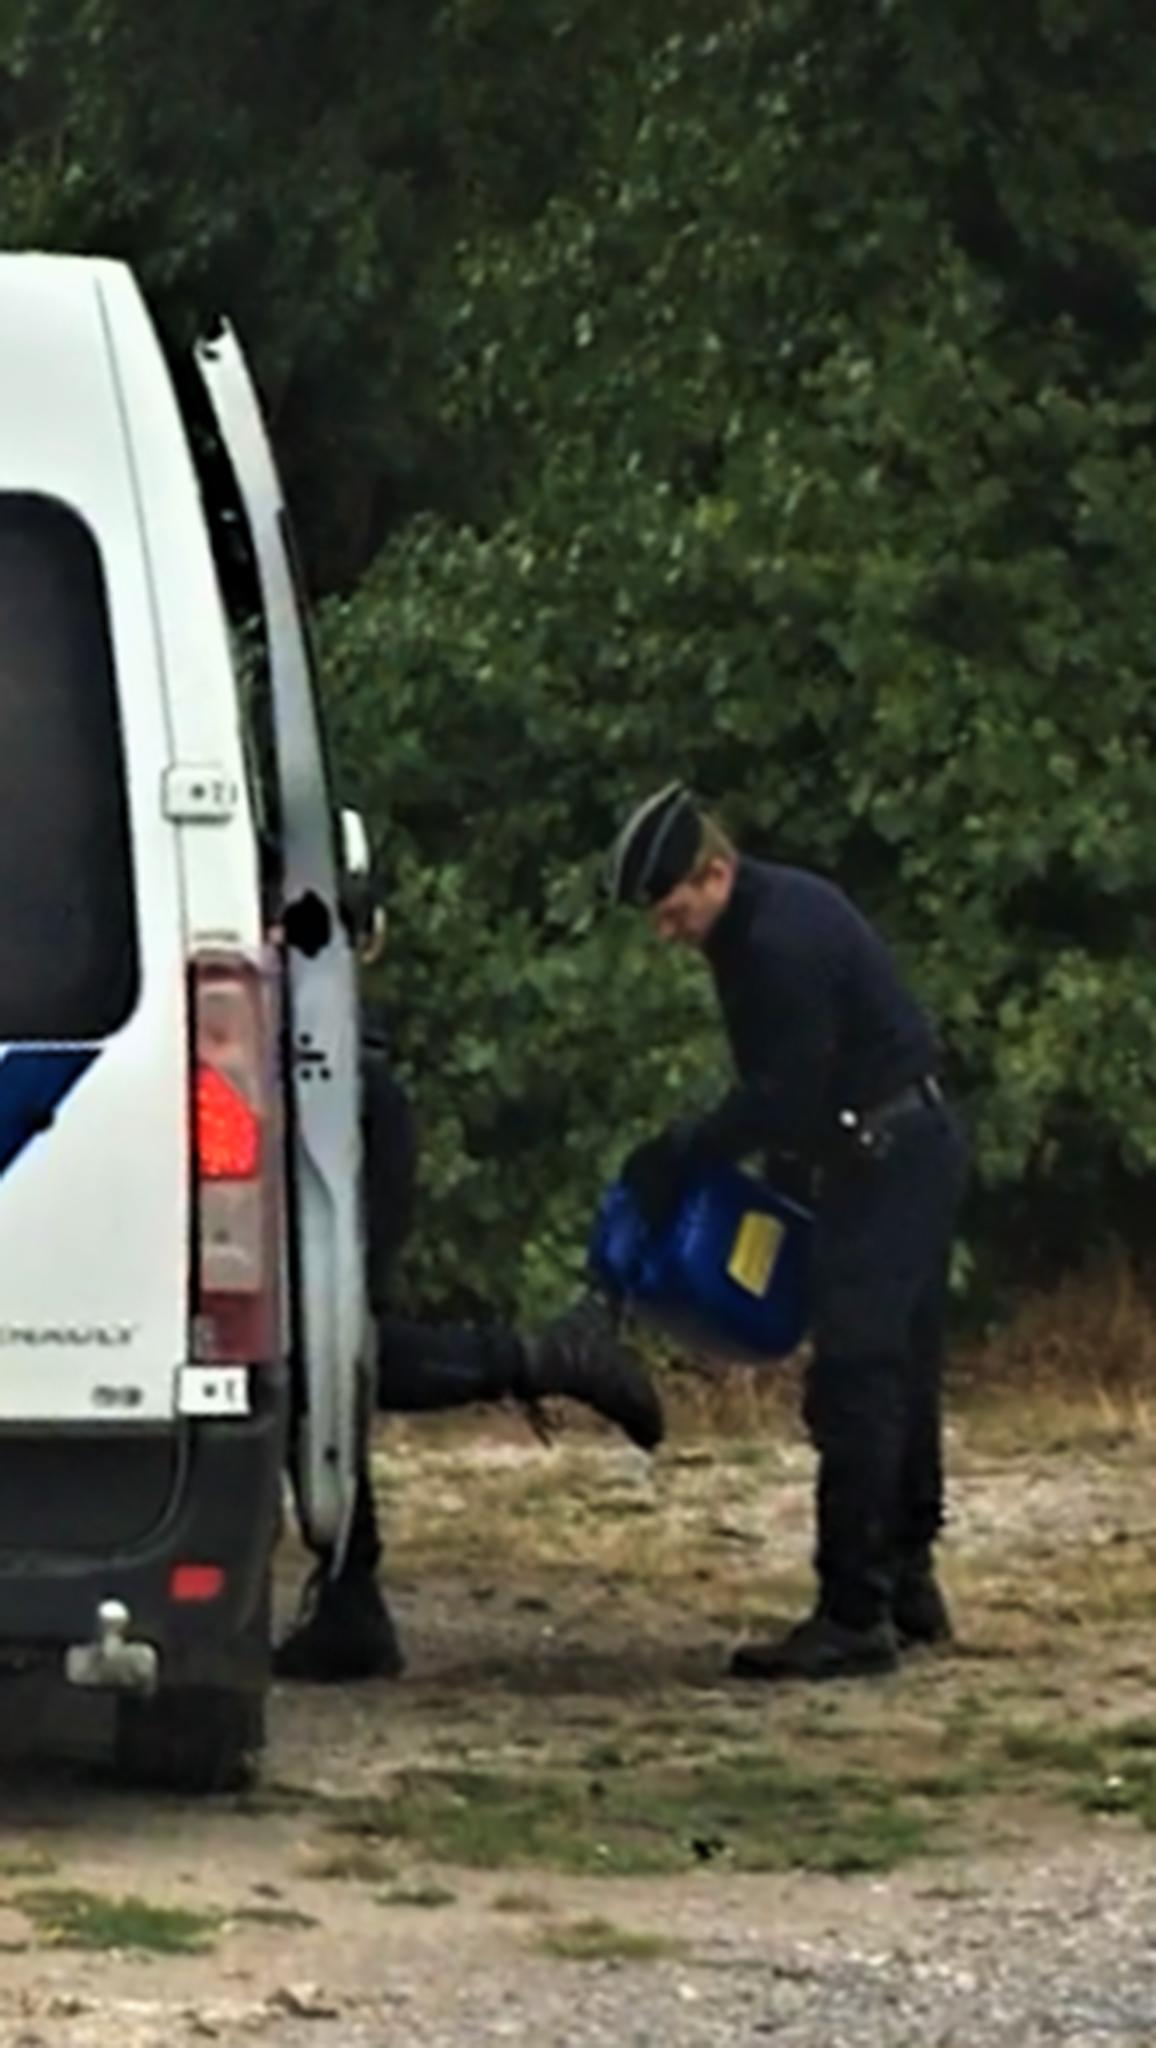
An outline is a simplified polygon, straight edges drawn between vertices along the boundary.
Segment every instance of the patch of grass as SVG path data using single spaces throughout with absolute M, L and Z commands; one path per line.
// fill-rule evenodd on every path
M 328 1881 L 345 1881 L 369 1884 L 390 1883 L 397 1875 L 396 1868 L 371 1841 L 359 1840 L 341 1848 L 315 1853 L 302 1866 L 302 1874 L 310 1878 Z
M 402 1906 L 414 1908 L 435 1909 L 455 1904 L 458 1896 L 452 1889 L 431 1882 L 424 1885 L 398 1886 L 378 1896 L 378 1903 L 389 1906 Z
M 932 1771 L 907 1777 L 902 1780 L 904 1792 L 928 1801 L 949 1803 L 996 1792 L 1000 1789 L 1001 1774 L 996 1760 L 984 1763 L 979 1761 L 953 1770 Z
M 1138 1623 L 1146 1628 L 1156 1597 L 1156 1560 L 1148 1542 L 1122 1535 L 1121 1540 L 1091 1545 L 1045 1558 L 1048 1581 L 1046 1614 L 1049 1625 L 1058 1618 L 1123 1633 Z M 1045 1611 L 1042 1603 L 1034 1612 L 1043 1620 Z
M 1150 1774 L 1126 1774 L 1108 1771 L 1095 1780 L 1085 1779 L 1074 1788 L 1075 1803 L 1085 1812 L 1106 1815 L 1131 1816 L 1149 1831 L 1156 1830 L 1156 1782 Z
M 601 1918 L 593 1917 L 546 1929 L 539 1936 L 537 1946 L 545 1953 L 565 1960 L 633 1962 L 655 1960 L 685 1953 L 685 1945 L 665 1936 L 626 1929 Z
M 496 1912 L 514 1914 L 537 1914 L 543 1910 L 543 1901 L 538 1894 L 520 1890 L 513 1889 L 497 1893 L 490 1902 L 491 1909 Z
M 634 1517 L 654 1516 L 660 1511 L 658 1502 L 645 1496 L 608 1494 L 598 1503 L 597 1512 L 601 1518 L 609 1517 L 623 1519 Z
M 1027 1726 L 1004 1730 L 1002 1737 L 1003 1756 L 1018 1770 L 1031 1767 L 1067 1779 L 1066 1794 L 1085 1812 L 1132 1817 L 1148 1830 L 1156 1831 L 1156 1723 L 1147 1717 L 1083 1732 L 1071 1732 L 1044 1726 Z
M 1052 1289 L 1035 1291 L 1023 1299 L 1013 1320 L 984 1346 L 983 1353 L 968 1360 L 971 1381 L 1014 1390 L 1017 1405 L 1022 1403 L 1024 1390 L 1050 1395 L 1074 1394 L 1085 1403 L 1091 1388 L 1107 1413 L 1140 1402 L 1151 1389 L 1156 1358 L 1156 1328 L 1151 1289 L 1139 1267 L 1122 1253 L 1111 1253 L 1066 1277 Z
M 928 1822 L 907 1804 L 901 1787 L 870 1771 L 809 1772 L 773 1759 L 761 1758 L 757 1766 L 745 1761 L 712 1763 L 699 1773 L 700 1793 L 722 1840 L 734 1839 L 734 1866 L 754 1870 L 803 1868 L 841 1874 L 887 1870 L 926 1849 L 929 1839 Z
M 799 1725 L 798 1734 L 808 1742 L 814 1742 L 836 1744 L 856 1739 L 861 1731 L 851 1724 L 827 1718 L 805 1718 Z
M 325 1800 L 326 1825 L 336 1833 L 374 1840 L 387 1830 L 390 1802 L 386 1799 L 373 1797 L 338 1797 Z M 453 1738 L 459 1753 L 461 1746 L 460 1730 Z
M 54 1875 L 58 1867 L 56 1861 L 45 1852 L 31 1848 L 17 1847 L 0 1855 L 0 1879 L 14 1879 L 36 1877 L 46 1877 Z
M 537 1864 L 585 1874 L 662 1874 L 710 1865 L 749 1870 L 811 1869 L 844 1873 L 889 1869 L 928 1846 L 929 1822 L 906 1798 L 904 1789 L 869 1771 L 816 1773 L 764 1752 L 754 1756 L 671 1763 L 593 1778 L 574 1770 L 521 1775 L 493 1772 L 412 1771 L 399 1777 L 394 1795 L 377 1818 L 383 1838 L 412 1845 L 433 1861 L 488 1869 Z
M 270 1780 L 234 1795 L 229 1802 L 230 1809 L 240 1817 L 254 1819 L 295 1814 L 306 1810 L 317 1803 L 317 1794 L 312 1788 L 282 1781 Z
M 582 1767 L 591 1771 L 614 1770 L 622 1768 L 629 1762 L 628 1755 L 622 1746 L 610 1743 L 601 1743 L 593 1746 L 586 1751 L 580 1759 Z
M 1046 1770 L 1077 1773 L 1098 1770 L 1102 1763 L 1102 1743 L 1096 1738 L 1085 1735 L 1073 1735 L 1045 1726 L 1022 1726 L 1005 1729 L 1001 1737 L 1002 1750 L 1009 1762 L 1019 1765 L 1038 1766 Z
M 1156 1718 L 1144 1717 L 1131 1720 L 1116 1726 L 1111 1730 L 1111 1740 L 1126 1750 L 1156 1750 Z
M 320 1924 L 315 1916 L 295 1908 L 271 1906 L 243 1906 L 235 1910 L 228 1916 L 231 1922 L 253 1924 L 283 1929 L 306 1929 L 313 1928 Z
M 713 1454 L 718 1461 L 733 1469 L 759 1470 L 774 1462 L 774 1447 L 765 1440 L 736 1438 L 732 1440 L 723 1439 L 716 1447 Z
M 981 1696 L 972 1692 L 960 1694 L 953 1702 L 941 1728 L 944 1747 L 954 1752 L 967 1751 L 985 1732 L 985 1723 L 989 1710 L 988 1702 Z
M 77 1888 L 41 1888 L 17 1893 L 13 1902 L 52 1945 L 89 1950 L 119 1949 L 162 1954 L 202 1953 L 211 1947 L 222 1916 L 179 1908 L 157 1906 L 133 1895 L 115 1899 Z

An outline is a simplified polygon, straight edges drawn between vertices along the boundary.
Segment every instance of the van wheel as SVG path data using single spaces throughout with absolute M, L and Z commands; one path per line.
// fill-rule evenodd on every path
M 198 1794 L 234 1791 L 251 1784 L 265 1739 L 265 1696 L 264 1691 L 210 1686 L 165 1688 L 152 1698 L 127 1697 L 117 1703 L 115 1754 L 116 1773 L 128 1783 L 147 1788 Z

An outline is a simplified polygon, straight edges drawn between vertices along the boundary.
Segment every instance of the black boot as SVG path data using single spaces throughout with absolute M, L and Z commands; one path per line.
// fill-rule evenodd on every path
M 734 1651 L 730 1664 L 731 1676 L 773 1682 L 796 1680 L 816 1681 L 879 1675 L 896 1670 L 899 1661 L 897 1640 L 891 1622 L 883 1619 L 863 1628 L 850 1628 L 817 1611 L 778 1640 L 742 1644 Z
M 392 1618 L 373 1573 L 357 1568 L 332 1578 L 324 1564 L 319 1564 L 306 1583 L 297 1620 L 272 1655 L 274 1675 L 284 1679 L 334 1683 L 377 1677 L 398 1679 L 404 1671 L 404 1659 Z
M 953 1629 L 949 1609 L 935 1574 L 932 1555 L 929 1548 L 900 1558 L 896 1573 L 891 1608 L 894 1625 L 902 1646 L 935 1645 L 952 1641 Z
M 899 1644 L 891 1617 L 894 1506 L 901 1441 L 901 1361 L 889 1354 L 846 1355 L 818 1350 L 808 1372 L 804 1412 L 819 1458 L 816 1493 L 816 1569 L 820 1590 L 815 1612 L 779 1641 L 739 1646 L 731 1662 L 732 1675 L 770 1680 L 836 1678 L 875 1675 L 897 1669 Z
M 519 1397 L 532 1402 L 563 1395 L 587 1405 L 622 1430 L 638 1447 L 650 1452 L 662 1442 L 665 1427 L 661 1400 L 641 1359 L 620 1341 L 609 1307 L 589 1296 L 549 1324 L 536 1337 L 525 1344 L 523 1365 L 514 1390 Z

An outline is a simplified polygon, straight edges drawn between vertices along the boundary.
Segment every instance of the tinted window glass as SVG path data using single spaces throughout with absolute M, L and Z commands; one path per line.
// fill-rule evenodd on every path
M 125 778 L 107 606 L 97 547 L 83 522 L 63 505 L 40 496 L 0 494 L 0 1039 L 82 1040 L 104 1037 L 125 1020 L 135 1002 L 138 970 Z

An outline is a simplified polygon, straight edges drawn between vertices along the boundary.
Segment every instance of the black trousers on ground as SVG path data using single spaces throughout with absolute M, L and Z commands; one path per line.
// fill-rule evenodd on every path
M 927 1106 L 895 1122 L 882 1156 L 853 1154 L 826 1173 L 817 1210 L 815 1245 L 815 1350 L 805 1389 L 804 1416 L 819 1457 L 816 1506 L 816 1566 L 821 1610 L 847 1627 L 868 1628 L 888 1614 L 897 1577 L 924 1564 L 943 1522 L 941 1387 L 951 1244 L 966 1174 L 966 1147 L 958 1124 L 946 1109 Z
M 482 1402 L 495 1402 L 514 1391 L 523 1353 L 519 1339 L 507 1330 L 468 1326 L 426 1325 L 387 1314 L 378 1319 L 378 1410 L 393 1414 L 442 1412 Z M 355 1504 L 343 1571 L 375 1571 L 382 1552 L 369 1473 L 368 1448 L 365 1444 L 359 1466 Z

